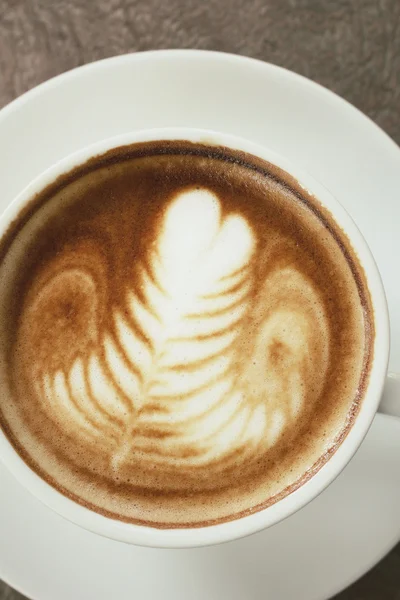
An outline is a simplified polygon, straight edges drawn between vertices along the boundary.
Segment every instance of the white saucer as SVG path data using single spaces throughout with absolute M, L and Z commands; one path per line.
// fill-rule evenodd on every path
M 200 127 L 235 134 L 266 145 L 312 173 L 344 204 L 362 230 L 378 262 L 387 291 L 392 322 L 392 371 L 400 371 L 400 287 L 392 257 L 400 255 L 398 191 L 400 187 L 400 150 L 378 127 L 341 99 L 313 83 L 280 68 L 240 57 L 194 51 L 173 51 L 131 55 L 95 63 L 60 76 L 26 94 L 0 112 L 0 210 L 36 175 L 65 154 L 105 137 L 140 128 L 175 126 Z M 41 505 L 0 466 L 0 577 L 36 600 L 107 598 L 130 599 L 185 598 L 245 598 L 320 599 L 329 597 L 364 573 L 400 539 L 400 471 L 397 464 L 400 453 L 400 421 L 379 415 L 357 456 L 332 486 L 303 510 L 280 524 L 255 536 L 219 547 L 185 551 L 165 551 L 131 547 L 95 536 L 67 522 Z

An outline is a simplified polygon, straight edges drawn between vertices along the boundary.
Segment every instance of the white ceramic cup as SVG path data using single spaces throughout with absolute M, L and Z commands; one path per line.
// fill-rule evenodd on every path
M 167 129 L 156 129 L 126 134 L 96 143 L 67 157 L 45 171 L 24 189 L 0 217 L 0 237 L 4 234 L 10 224 L 34 195 L 51 183 L 60 175 L 67 172 L 91 158 L 119 146 L 144 141 L 181 139 L 195 142 L 227 146 L 253 154 L 282 168 L 296 178 L 298 182 L 327 207 L 340 227 L 347 235 L 365 271 L 372 300 L 376 333 L 374 341 L 373 358 L 368 384 L 360 410 L 348 435 L 327 463 L 309 480 L 298 489 L 274 504 L 256 513 L 228 522 L 201 528 L 171 529 L 162 530 L 146 526 L 128 524 L 103 516 L 76 503 L 58 492 L 32 471 L 16 452 L 0 429 L 0 457 L 6 466 L 27 489 L 50 508 L 71 521 L 98 534 L 128 543 L 156 547 L 194 547 L 224 542 L 245 536 L 275 524 L 295 512 L 313 499 L 335 479 L 356 452 L 368 430 L 378 409 L 386 379 L 389 350 L 389 324 L 387 304 L 381 279 L 372 255 L 364 239 L 354 223 L 342 206 L 326 189 L 309 175 L 268 149 L 236 137 L 205 130 L 171 128 Z M 389 397 L 385 406 L 391 406 L 391 397 L 393 390 L 400 391 L 399 380 L 392 374 L 389 387 Z

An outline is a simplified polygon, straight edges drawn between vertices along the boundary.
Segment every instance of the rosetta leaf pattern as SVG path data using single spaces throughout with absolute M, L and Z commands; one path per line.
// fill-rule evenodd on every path
M 234 387 L 235 374 L 234 370 L 235 348 L 248 307 L 252 284 L 250 262 L 255 246 L 253 233 L 243 217 L 235 214 L 222 218 L 220 203 L 217 197 L 204 189 L 181 194 L 170 206 L 166 213 L 160 233 L 147 265 L 141 268 L 141 297 L 132 290 L 129 294 L 128 302 L 130 317 L 141 334 L 135 336 L 120 314 L 116 320 L 121 342 L 137 373 L 138 392 L 134 400 L 133 412 L 118 452 L 112 457 L 115 469 L 135 447 L 145 449 L 160 460 L 172 461 L 195 451 L 204 458 L 215 446 L 215 435 L 221 438 L 241 400 L 240 394 Z M 148 440 L 152 436 L 155 441 L 152 450 Z

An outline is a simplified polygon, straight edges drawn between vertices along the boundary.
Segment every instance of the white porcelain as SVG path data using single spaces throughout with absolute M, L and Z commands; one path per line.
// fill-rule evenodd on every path
M 338 197 L 360 226 L 376 258 L 383 277 L 391 310 L 392 343 L 391 368 L 396 372 L 400 364 L 400 315 L 392 309 L 399 303 L 400 292 L 392 257 L 400 254 L 396 230 L 400 219 L 400 206 L 395 200 L 400 181 L 400 154 L 396 145 L 372 123 L 352 107 L 323 88 L 285 70 L 253 60 L 215 53 L 172 51 L 120 57 L 87 66 L 59 77 L 37 88 L 0 112 L 0 155 L 2 170 L 0 202 L 4 208 L 32 178 L 68 153 L 100 139 L 131 130 L 157 126 L 190 126 L 212 129 L 243 136 L 284 155 L 293 163 L 309 171 Z M 389 510 L 380 516 L 378 506 L 375 521 L 377 528 L 386 517 L 392 525 L 369 539 L 370 555 L 366 556 L 363 545 L 347 565 L 346 582 L 359 575 L 376 560 L 399 538 L 398 523 Z M 347 547 L 372 525 L 360 510 L 360 518 L 356 528 L 338 529 Z M 2 575 L 16 586 L 22 574 L 18 562 L 6 563 L 0 545 L 0 565 L 7 564 L 7 572 Z M 311 549 L 308 543 L 318 543 L 320 550 L 313 559 L 323 562 L 324 538 L 307 534 L 303 540 L 303 557 Z M 376 490 L 375 479 L 383 484 L 383 494 L 389 504 L 388 480 L 381 477 L 383 465 L 378 473 L 372 468 L 369 477 L 372 498 Z M 263 539 L 308 511 L 336 486 L 337 482 L 319 498 L 287 521 L 261 534 Z M 1 479 L 2 498 L 10 501 L 9 510 L 13 505 L 14 497 Z M 377 454 L 387 438 L 380 427 L 380 434 L 375 438 L 374 447 Z M 80 554 L 76 549 L 83 570 L 90 561 L 85 546 Z M 50 551 L 48 576 L 52 582 L 51 565 L 57 573 L 57 561 Z M 164 582 L 168 593 L 173 597 L 176 582 L 172 579 Z M 268 562 L 275 573 L 281 573 L 271 551 Z M 59 519 L 70 530 L 72 539 L 79 529 Z M 388 432 L 395 423 L 387 417 L 384 424 Z M 93 94 L 97 101 L 89 104 L 83 100 Z M 332 570 L 339 583 L 342 565 L 338 571 Z M 117 544 L 103 539 L 100 546 L 106 551 L 104 544 Z M 58 517 L 49 511 L 45 511 L 51 520 Z M 3 543 L 13 544 L 8 534 Z M 27 159 L 20 164 L 22 150 Z M 254 577 L 261 577 L 256 565 Z M 255 537 L 236 544 L 250 543 Z M 82 575 L 77 570 L 75 581 Z M 21 143 L 15 145 L 16 134 Z M 337 589 L 331 579 L 331 589 Z M 330 579 L 326 570 L 325 581 Z

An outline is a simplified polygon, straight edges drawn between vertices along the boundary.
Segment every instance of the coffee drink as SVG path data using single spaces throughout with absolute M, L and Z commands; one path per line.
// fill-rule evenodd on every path
M 1 244 L 0 425 L 14 447 L 30 467 L 60 492 L 90 509 L 119 520 L 158 527 L 193 527 L 231 520 L 262 509 L 294 491 L 323 466 L 347 435 L 361 404 L 371 364 L 374 328 L 370 296 L 363 271 L 349 241 L 329 213 L 287 173 L 256 157 L 226 148 L 182 141 L 158 141 L 119 147 L 65 174 L 35 197 L 9 228 Z

